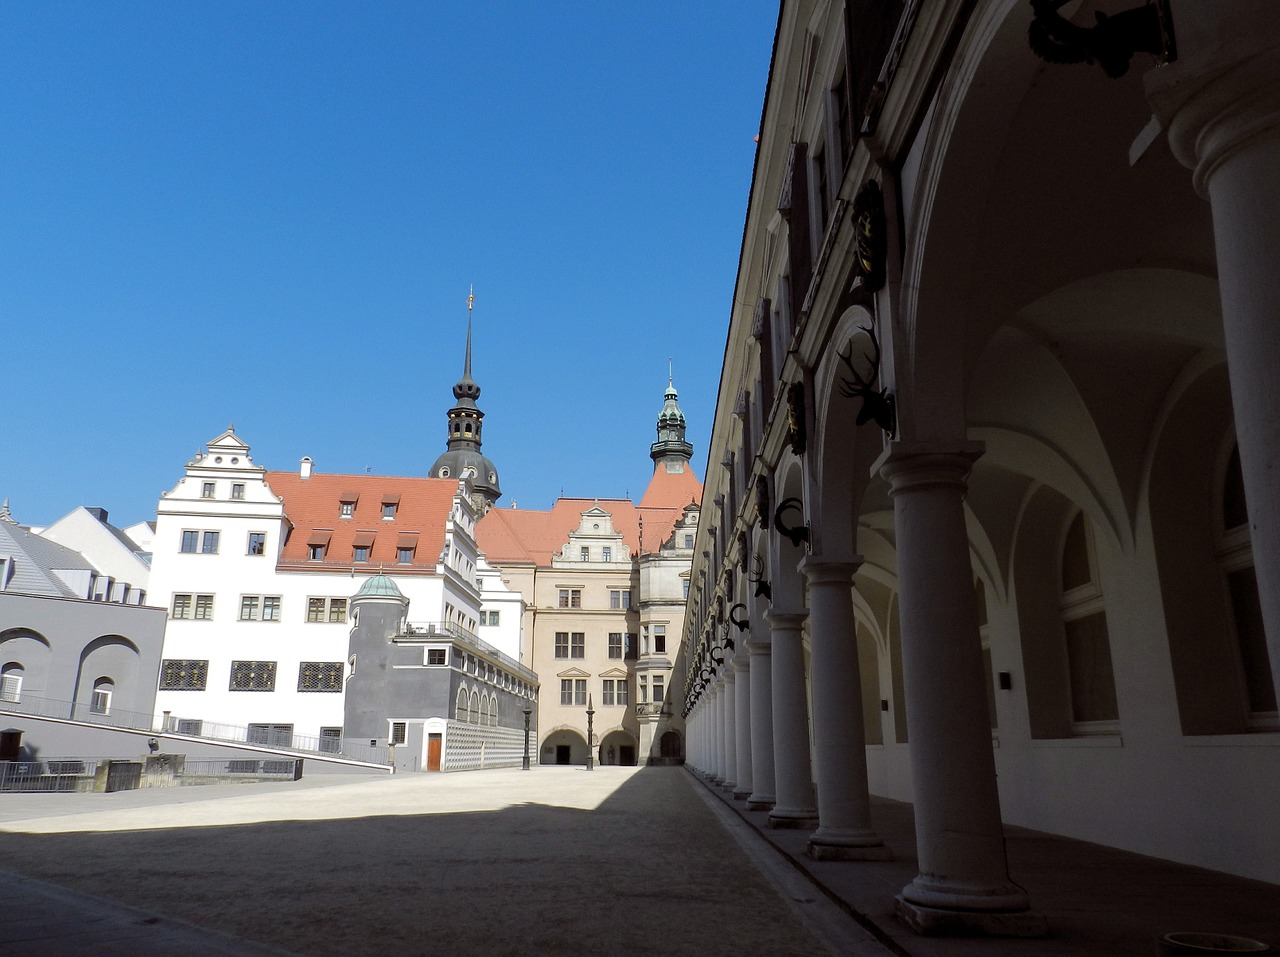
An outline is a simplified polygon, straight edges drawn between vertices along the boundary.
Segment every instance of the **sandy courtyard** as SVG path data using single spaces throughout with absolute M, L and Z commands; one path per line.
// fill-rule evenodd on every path
M 806 956 L 825 952 L 725 830 L 680 768 L 540 768 L 380 778 L 307 778 L 294 784 L 236 785 L 83 795 L 0 795 L 0 868 L 303 955 L 751 953 Z

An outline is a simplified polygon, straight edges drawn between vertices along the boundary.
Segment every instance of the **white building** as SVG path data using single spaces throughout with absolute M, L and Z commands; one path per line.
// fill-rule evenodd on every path
M 414 619 L 449 633 L 478 636 L 518 658 L 518 614 L 509 614 L 514 630 L 504 629 L 502 612 L 514 599 L 491 581 L 493 611 L 482 622 L 473 494 L 466 480 L 322 474 L 305 457 L 297 472 L 270 472 L 253 462 L 248 445 L 230 428 L 187 464 L 184 476 L 158 503 L 151 578 L 152 599 L 168 607 L 169 617 L 156 709 L 170 714 L 171 728 L 215 734 L 214 724 L 249 728 L 253 734 L 307 744 L 309 738 L 340 738 L 343 721 L 343 689 L 351 668 L 348 659 L 348 602 L 364 580 L 382 570 L 412 603 Z

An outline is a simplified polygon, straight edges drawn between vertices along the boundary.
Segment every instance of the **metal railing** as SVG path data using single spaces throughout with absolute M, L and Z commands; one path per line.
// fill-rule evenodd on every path
M 434 637 L 449 638 L 480 652 L 504 662 L 504 666 L 517 673 L 530 684 L 537 688 L 540 679 L 536 673 L 513 659 L 504 652 L 480 638 L 474 633 L 453 622 L 406 622 L 401 637 L 427 638 Z
M 160 734 L 179 734 L 218 742 L 248 744 L 314 754 L 344 757 L 359 761 L 384 765 L 390 763 L 386 746 L 370 745 L 367 739 L 321 737 L 251 728 L 165 714 L 141 713 L 112 708 L 106 713 L 94 711 L 90 703 L 78 703 L 26 694 L 16 701 L 0 698 L 0 710 L 34 716 L 77 721 L 107 727 Z
M 97 758 L 61 757 L 41 760 L 0 761 L 0 791 L 41 792 L 71 792 L 92 790 L 99 763 Z

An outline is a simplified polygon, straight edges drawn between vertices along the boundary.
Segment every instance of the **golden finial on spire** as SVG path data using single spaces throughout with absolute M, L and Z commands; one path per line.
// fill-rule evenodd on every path
M 468 301 L 468 309 L 469 313 L 473 310 L 473 306 L 475 298 L 474 293 L 474 287 L 472 283 L 469 292 Z

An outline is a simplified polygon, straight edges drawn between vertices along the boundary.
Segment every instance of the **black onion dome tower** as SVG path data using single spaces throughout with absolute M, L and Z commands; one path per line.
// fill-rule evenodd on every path
M 447 450 L 431 465 L 430 477 L 458 479 L 468 478 L 473 489 L 475 505 L 486 512 L 502 496 L 496 467 L 481 451 L 481 438 L 483 414 L 476 402 L 482 391 L 471 375 L 472 333 L 472 311 L 474 300 L 473 293 L 468 299 L 467 340 L 463 375 L 453 387 L 455 404 L 448 412 Z
M 687 464 L 692 454 L 692 445 L 686 441 L 686 419 L 678 404 L 678 395 L 670 375 L 668 385 L 664 395 L 664 405 L 658 416 L 657 423 L 658 442 L 651 444 L 650 455 L 656 465 L 669 463 L 679 465 Z

